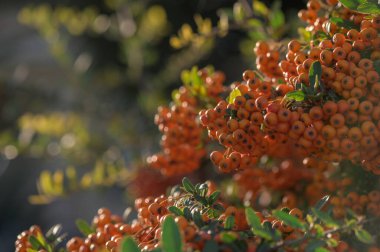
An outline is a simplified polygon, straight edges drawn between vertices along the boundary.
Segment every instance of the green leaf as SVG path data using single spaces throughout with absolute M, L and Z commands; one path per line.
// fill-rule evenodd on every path
M 312 208 L 312 213 L 319 219 L 323 222 L 329 227 L 337 227 L 340 225 L 337 222 L 332 219 L 330 215 L 326 213 L 321 211 L 314 208 Z
M 192 218 L 194 222 L 199 228 L 203 227 L 205 223 L 204 222 L 200 213 L 198 210 L 193 210 L 192 213 Z
M 208 240 L 205 244 L 204 248 L 203 248 L 202 252 L 212 252 L 219 251 L 219 248 L 217 242 L 213 240 Z
M 305 99 L 305 93 L 303 91 L 297 90 L 296 91 L 292 91 L 287 93 L 285 96 L 285 98 L 289 100 L 302 101 Z
M 348 29 L 356 29 L 360 28 L 360 27 L 351 21 L 343 19 L 343 18 L 336 17 L 332 17 L 331 16 L 330 21 L 340 27 L 342 27 Z
M 221 192 L 220 191 L 216 191 L 214 192 L 209 196 L 208 201 L 209 205 L 213 205 L 218 199 Z
M 221 232 L 220 235 L 221 240 L 225 243 L 232 243 L 237 239 L 236 235 L 232 234 L 234 233 L 226 232 Z
M 183 247 L 182 238 L 179 229 L 174 220 L 172 216 L 167 216 L 163 224 L 162 229 L 162 246 L 165 252 L 179 252 L 183 251 Z
M 228 230 L 231 230 L 233 227 L 235 223 L 235 219 L 234 216 L 228 216 L 225 221 L 224 228 Z
M 320 248 L 317 248 L 313 251 L 316 252 L 330 252 L 330 250 L 328 250 L 322 247 L 318 247 Z
M 182 216 L 183 214 L 182 210 L 175 206 L 170 206 L 168 209 L 169 211 L 178 216 Z
M 200 195 L 203 197 L 204 197 L 206 196 L 208 191 L 208 187 L 206 183 L 202 183 L 199 188 Z
M 320 62 L 318 61 L 314 61 L 310 67 L 309 74 L 309 79 L 310 87 L 313 88 L 318 86 L 321 81 L 322 71 L 322 67 Z
M 26 251 L 29 252 L 38 252 L 38 250 L 33 249 L 29 248 L 28 247 Z
M 46 232 L 46 236 L 48 240 L 53 241 L 57 238 L 59 234 L 62 230 L 62 226 L 61 224 L 57 224 L 53 226 Z
M 281 9 L 281 1 L 275 1 L 271 9 L 273 9 L 272 10 L 269 15 L 269 23 L 270 25 L 273 29 L 277 29 L 281 27 L 285 24 L 285 18 L 284 14 Z
M 328 246 L 331 247 L 337 247 L 338 245 L 338 241 L 337 240 L 333 238 L 328 238 L 330 239 L 326 239 L 328 240 L 326 241 Z
M 316 251 L 316 249 L 320 248 L 326 245 L 325 241 L 321 240 L 312 240 L 310 241 L 309 241 L 307 246 L 306 247 L 305 251 L 308 252 L 312 252 Z
M 32 246 L 33 249 L 38 250 L 42 248 L 44 248 L 43 244 L 34 236 L 33 235 L 29 237 L 29 241 Z
M 121 252 L 139 252 L 141 251 L 138 246 L 134 239 L 131 237 L 126 237 L 122 242 L 121 248 Z
M 268 240 L 272 240 L 273 238 L 272 233 L 264 229 L 261 225 L 261 221 L 259 217 L 252 208 L 249 207 L 245 209 L 246 218 L 249 225 L 252 229 L 253 233 L 258 236 Z
M 266 17 L 268 15 L 269 11 L 268 7 L 262 2 L 258 0 L 254 0 L 252 6 L 252 7 L 254 11 L 254 12 L 258 14 Z
M 75 222 L 76 225 L 78 229 L 82 234 L 86 236 L 95 232 L 95 231 L 85 220 L 81 219 L 77 219 Z
M 285 224 L 294 228 L 305 229 L 305 225 L 296 217 L 291 215 L 290 214 L 283 211 L 277 210 L 273 212 L 273 215 L 285 223 Z
M 194 193 L 195 192 L 195 188 L 193 184 L 191 182 L 187 177 L 184 177 L 182 181 L 182 184 L 185 190 L 186 191 L 190 193 Z
M 236 88 L 233 90 L 232 91 L 227 99 L 227 100 L 229 104 L 233 104 L 235 98 L 242 95 L 239 89 L 237 88 Z
M 378 3 L 370 2 L 366 2 L 361 4 L 357 7 L 357 11 L 361 12 L 362 13 L 368 14 L 379 15 L 380 13 L 380 5 Z
M 236 2 L 233 6 L 233 16 L 236 22 L 239 22 L 244 20 L 245 16 L 244 9 L 241 3 L 240 2 Z
M 374 243 L 374 240 L 371 234 L 367 231 L 363 229 L 356 229 L 354 230 L 355 234 L 355 235 L 359 241 L 364 242 L 362 243 L 370 244 Z
M 189 71 L 187 70 L 183 70 L 181 73 L 181 80 L 184 85 L 185 83 L 185 86 L 189 84 L 190 84 L 191 80 L 191 76 Z
M 349 9 L 354 10 L 356 10 L 358 6 L 360 3 L 360 1 L 358 0 L 339 0 L 339 3 L 340 1 L 343 5 Z
M 325 196 L 317 202 L 314 206 L 315 209 L 320 210 L 323 208 L 328 201 L 330 197 L 331 196 L 327 195 Z
M 192 215 L 190 209 L 187 207 L 186 206 L 183 210 L 184 216 L 187 220 L 191 220 L 192 219 Z
M 259 217 L 251 207 L 245 209 L 245 213 L 246 215 L 247 221 L 250 227 L 256 229 L 260 229 L 262 228 L 261 223 L 261 221 Z

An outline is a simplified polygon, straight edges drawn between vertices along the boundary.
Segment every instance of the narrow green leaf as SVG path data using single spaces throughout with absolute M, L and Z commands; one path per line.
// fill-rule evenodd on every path
M 41 250 L 39 249 L 44 248 L 43 244 L 34 236 L 33 235 L 29 237 L 29 241 L 32 246 L 32 248 L 36 250 Z
M 370 244 L 374 243 L 374 240 L 371 234 L 367 231 L 363 229 L 356 229 L 354 230 L 355 234 L 355 235 L 359 241 L 364 242 L 362 243 Z
M 328 195 L 325 196 L 317 202 L 314 206 L 315 209 L 320 210 L 322 209 L 329 200 L 330 196 Z
M 183 210 L 184 216 L 187 220 L 191 220 L 192 219 L 192 215 L 190 209 L 187 207 L 186 206 Z
M 347 20 L 346 20 L 342 18 L 336 17 L 332 17 L 331 16 L 330 21 L 333 23 L 339 26 L 340 27 L 342 27 L 348 29 L 356 29 L 360 27 L 351 21 Z
M 204 226 L 204 222 L 199 211 L 197 210 L 193 210 L 192 213 L 192 218 L 194 222 L 197 226 L 201 228 L 202 227 Z
M 285 224 L 294 228 L 305 229 L 305 225 L 296 217 L 291 215 L 290 214 L 283 211 L 277 210 L 273 212 L 273 214 L 274 216 L 285 223 Z
M 314 208 L 312 208 L 312 212 L 314 215 L 328 226 L 331 227 L 337 227 L 340 225 L 337 222 L 332 219 L 330 215 L 326 213 L 321 211 Z
M 217 201 L 221 192 L 220 191 L 216 191 L 214 192 L 209 196 L 208 201 L 209 204 L 212 205 Z
M 191 76 L 189 71 L 187 70 L 183 70 L 181 73 L 181 79 L 183 84 L 188 85 L 191 81 Z
M 325 241 L 321 240 L 312 240 L 308 242 L 308 244 L 305 249 L 305 252 L 312 252 L 317 251 L 315 250 L 326 245 Z
M 170 206 L 168 209 L 169 211 L 178 216 L 182 216 L 183 214 L 182 210 L 175 206 Z
M 205 244 L 204 248 L 203 248 L 202 252 L 214 252 L 219 251 L 219 248 L 217 242 L 213 240 L 208 240 Z
M 338 245 L 338 241 L 337 240 L 333 238 L 328 238 L 330 239 L 326 239 L 328 240 L 326 241 L 328 246 L 331 247 L 337 247 Z
M 38 250 L 33 249 L 29 248 L 28 247 L 26 251 L 29 252 L 38 252 Z
M 259 217 L 252 208 L 249 207 L 245 209 L 245 212 L 247 220 L 248 223 L 251 228 L 258 229 L 262 228 L 261 223 L 261 221 Z
M 234 216 L 228 216 L 225 221 L 224 228 L 228 230 L 231 230 L 233 227 L 235 223 L 235 219 Z
M 322 67 L 320 62 L 318 61 L 314 61 L 310 67 L 309 74 L 309 79 L 310 87 L 313 87 L 313 89 L 315 85 L 318 85 L 321 81 L 322 71 Z
M 281 1 L 278 1 L 278 0 L 274 2 L 272 6 L 271 11 L 269 14 L 269 22 L 270 26 L 274 29 L 278 29 L 284 26 L 285 22 L 285 18 L 284 14 L 281 9 Z
M 297 90 L 296 91 L 292 91 L 287 93 L 285 96 L 285 98 L 289 100 L 302 101 L 305 99 L 305 93 L 303 91 Z
M 380 13 L 380 5 L 377 3 L 370 2 L 366 2 L 361 4 L 357 7 L 357 11 L 361 12 L 362 13 L 368 14 L 379 15 Z
M 254 229 L 253 227 L 253 232 L 255 235 L 267 240 L 273 240 L 272 234 L 271 233 L 267 231 L 262 228 L 258 229 Z
M 85 220 L 81 219 L 77 219 L 75 222 L 76 225 L 78 229 L 82 234 L 86 236 L 95 232 L 95 231 Z
M 182 238 L 179 229 L 174 220 L 172 216 L 167 216 L 163 224 L 162 229 L 162 248 L 163 248 L 165 252 L 179 252 L 183 251 L 183 247 Z
M 208 187 L 206 183 L 202 183 L 199 188 L 200 195 L 203 197 L 204 197 L 206 196 L 208 191 Z
M 229 232 L 223 232 L 220 234 L 221 240 L 225 243 L 232 243 L 237 239 L 236 235 L 233 234 Z
M 327 249 L 322 247 L 318 247 L 320 248 L 317 248 L 313 251 L 316 252 L 329 252 L 331 251 Z
M 356 10 L 358 6 L 360 3 L 360 1 L 358 0 L 339 0 L 339 2 L 340 2 L 346 7 L 352 10 Z
M 134 239 L 131 237 L 126 237 L 122 242 L 121 248 L 121 252 L 139 252 L 141 251 L 138 246 Z
M 269 12 L 269 10 L 267 6 L 262 2 L 258 0 L 253 0 L 253 4 L 252 5 L 254 12 L 258 14 L 263 16 L 267 16 Z
M 249 207 L 245 209 L 246 218 L 249 225 L 252 229 L 253 233 L 258 236 L 268 240 L 272 240 L 272 233 L 266 230 L 262 227 L 260 218 L 259 217 L 252 208 Z
M 184 177 L 182 181 L 182 184 L 185 190 L 186 191 L 190 193 L 194 193 L 195 192 L 195 188 L 193 184 L 191 182 L 187 177 Z
M 235 98 L 242 95 L 241 94 L 241 93 L 239 89 L 236 88 L 233 90 L 232 91 L 227 99 L 227 100 L 229 104 L 233 104 Z

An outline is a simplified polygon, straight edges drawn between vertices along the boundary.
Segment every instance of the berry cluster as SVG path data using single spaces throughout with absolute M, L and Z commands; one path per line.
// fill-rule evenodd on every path
M 215 101 L 220 100 L 220 94 L 224 91 L 223 84 L 225 77 L 221 72 L 215 72 L 211 74 L 204 68 L 197 72 L 204 86 L 189 87 L 187 86 L 182 86 L 174 97 L 176 104 L 169 107 L 160 107 L 155 117 L 155 123 L 163 134 L 161 141 L 162 152 L 148 158 L 147 160 L 151 167 L 158 169 L 166 176 L 171 176 L 180 174 L 189 173 L 199 168 L 201 159 L 205 156 L 204 142 L 202 139 L 202 128 L 197 120 L 198 106 L 205 99 L 209 100 L 211 99 Z M 200 92 L 204 89 L 204 93 Z
M 213 200 L 215 204 L 220 205 L 218 212 L 214 206 L 206 207 L 207 203 L 201 203 L 211 199 L 215 188 L 213 182 L 207 182 L 197 186 L 198 190 L 203 190 L 203 192 L 173 191 L 171 195 L 166 196 L 139 198 L 135 200 L 135 208 L 137 212 L 137 217 L 129 222 L 114 214 L 108 208 L 100 208 L 93 219 L 92 224 L 87 230 L 88 234 L 83 237 L 76 236 L 69 239 L 66 244 L 66 252 L 120 251 L 121 243 L 126 236 L 132 236 L 142 251 L 151 251 L 159 247 L 162 236 L 162 225 L 169 216 L 173 217 L 185 242 L 185 249 L 192 250 L 203 250 L 207 242 L 212 240 L 219 244 L 228 244 L 232 241 L 226 241 L 224 236 L 228 233 L 228 237 L 234 237 L 233 241 L 243 242 L 247 251 L 255 252 L 262 242 L 262 238 L 252 235 L 250 225 L 247 216 L 247 210 L 233 206 L 217 198 Z M 293 251 L 294 245 L 285 243 L 301 239 L 304 235 L 301 224 L 297 227 L 288 225 L 286 221 L 274 213 L 273 215 L 266 212 L 253 212 L 263 230 L 270 230 L 278 241 L 282 241 L 285 251 Z M 33 225 L 29 230 L 21 233 L 18 237 L 16 243 L 16 251 L 21 252 L 32 248 L 30 241 L 32 236 L 41 240 L 47 240 L 43 236 L 39 227 Z M 299 208 L 284 208 L 280 210 L 288 215 L 296 217 L 300 223 L 306 223 L 305 215 Z M 332 234 L 338 245 L 330 251 L 345 251 L 340 248 L 349 246 L 343 241 L 339 241 L 339 234 Z M 192 208 L 190 215 L 177 214 L 186 209 L 190 201 Z M 319 224 L 318 228 L 330 233 L 331 228 Z M 303 242 L 297 245 L 304 249 L 307 245 L 307 240 L 303 238 Z M 194 220 L 195 212 L 199 213 L 199 221 Z M 374 196 L 378 202 L 379 195 L 375 196 L 371 194 L 371 201 Z M 222 251 L 230 251 L 227 245 Z M 177 209 L 173 213 L 172 206 Z M 38 251 L 48 251 L 43 248 Z M 36 246 L 43 246 L 43 242 Z M 311 226 L 311 230 L 317 231 Z
M 349 192 L 346 196 L 342 197 L 333 197 L 331 200 L 331 204 L 334 206 L 333 213 L 336 218 L 340 218 L 344 217 L 347 208 L 352 209 L 355 213 L 363 215 L 380 216 L 380 190 L 374 190 L 366 194 L 359 194 L 355 192 Z
M 378 33 L 380 28 L 380 17 L 375 17 L 368 19 L 365 15 L 352 12 L 342 6 L 337 9 L 337 17 L 352 23 L 352 29 L 330 25 L 331 21 L 324 17 L 314 16 L 320 7 L 317 1 L 309 1 L 308 9 L 300 12 L 301 18 L 309 22 L 312 31 L 323 32 L 324 36 L 319 43 L 308 46 L 296 40 L 292 40 L 288 45 L 288 52 L 286 56 L 286 60 L 282 60 L 280 64 L 281 69 L 284 73 L 284 78 L 287 83 L 294 87 L 301 83 L 307 87 L 311 86 L 309 72 L 313 63 L 319 62 L 321 66 L 321 73 L 320 80 L 325 89 L 313 94 L 309 101 L 305 101 L 302 113 L 303 117 L 291 129 L 298 134 L 292 134 L 293 138 L 311 154 L 326 160 L 338 162 L 344 159 L 359 163 L 363 163 L 365 168 L 376 174 L 380 174 L 378 166 L 380 158 L 378 145 L 380 110 L 380 77 L 374 66 L 378 63 L 380 51 L 380 38 Z M 334 93 L 334 98 L 321 99 L 323 94 Z
M 32 236 L 36 237 L 43 234 L 42 233 L 41 230 L 39 226 L 34 225 L 29 228 L 29 230 L 22 231 L 17 237 L 17 239 L 15 243 L 15 252 L 26 252 L 29 250 L 27 249 L 32 249 L 32 246 L 30 242 L 29 241 L 30 236 Z

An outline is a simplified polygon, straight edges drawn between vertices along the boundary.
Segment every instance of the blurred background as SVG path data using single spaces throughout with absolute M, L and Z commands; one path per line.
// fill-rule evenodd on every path
M 131 204 L 136 188 L 127 186 L 135 170 L 144 166 L 145 158 L 158 150 L 160 135 L 153 122 L 153 118 L 158 106 L 169 104 L 172 90 L 181 86 L 180 73 L 194 65 L 201 67 L 211 65 L 227 74 L 227 83 L 240 79 L 244 69 L 254 68 L 253 46 L 258 39 L 268 39 L 262 28 L 272 34 L 271 39 L 279 40 L 297 34 L 297 11 L 305 6 L 305 1 L 261 1 L 203 0 L 155 0 L 37 1 L 18 0 L 0 2 L 0 146 L 0 251 L 13 251 L 16 235 L 33 224 L 39 224 L 45 231 L 54 224 L 60 223 L 71 237 L 78 233 L 73 220 L 79 217 L 89 221 L 99 207 L 106 206 L 118 214 L 122 214 L 125 208 Z M 253 12 L 246 12 L 246 5 L 254 6 Z M 254 18 L 255 22 L 245 23 L 247 17 Z M 226 28 L 226 20 L 233 25 Z

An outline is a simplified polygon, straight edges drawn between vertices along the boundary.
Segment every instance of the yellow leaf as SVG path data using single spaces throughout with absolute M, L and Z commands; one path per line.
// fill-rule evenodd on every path
M 174 36 L 173 35 L 170 39 L 170 44 L 173 48 L 178 49 L 183 47 L 183 43 L 182 42 L 178 37 Z
M 181 29 L 179 33 L 180 37 L 185 41 L 188 42 L 192 40 L 193 36 L 193 31 L 190 25 L 188 24 L 184 24 L 181 28 Z
M 41 172 L 39 181 L 39 185 L 41 190 L 43 194 L 50 195 L 54 194 L 54 190 L 52 180 L 51 174 L 49 171 L 45 170 Z
M 54 191 L 55 195 L 59 196 L 63 194 L 64 191 L 63 184 L 64 175 L 62 171 L 60 170 L 59 170 L 55 172 L 53 176 L 54 187 Z
M 103 163 L 98 161 L 97 163 L 96 161 L 95 167 L 93 173 L 93 181 L 95 185 L 97 185 L 101 184 L 104 179 L 105 173 L 105 168 Z
M 266 5 L 262 2 L 258 0 L 254 0 L 253 3 L 253 10 L 259 14 L 265 16 L 267 16 L 269 12 L 269 11 Z
M 70 189 L 73 190 L 77 187 L 77 176 L 75 168 L 72 166 L 68 166 L 66 169 L 66 176 L 68 180 Z
M 86 189 L 92 186 L 93 180 L 93 176 L 89 173 L 86 173 L 86 175 L 85 173 L 81 179 L 81 180 L 80 184 L 83 189 Z
M 54 198 L 44 195 L 32 195 L 28 197 L 28 201 L 32 204 L 38 205 L 45 204 L 49 204 L 53 199 Z

